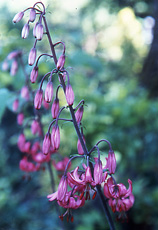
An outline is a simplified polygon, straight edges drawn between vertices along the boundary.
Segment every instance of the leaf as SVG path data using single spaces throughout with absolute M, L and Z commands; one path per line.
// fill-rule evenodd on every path
M 6 105 L 7 105 L 7 101 L 11 96 L 11 92 L 8 90 L 4 88 L 2 89 L 0 89 L 0 123 L 2 118 L 2 117 L 5 111 Z

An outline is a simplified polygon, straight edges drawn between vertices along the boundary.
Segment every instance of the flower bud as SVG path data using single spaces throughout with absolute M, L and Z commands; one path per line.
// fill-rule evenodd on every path
M 59 58 L 57 64 L 57 68 L 58 70 L 63 68 L 65 63 L 65 54 L 62 54 Z
M 24 118 L 24 114 L 23 113 L 19 113 L 17 117 L 17 123 L 20 125 L 24 124 L 23 123 Z
M 76 120 L 78 124 L 81 122 L 83 114 L 83 105 L 79 107 L 75 114 Z
M 18 63 L 15 59 L 12 63 L 10 71 L 10 75 L 13 76 L 15 76 L 16 72 L 17 74 L 18 67 Z
M 77 147 L 79 156 L 80 155 L 84 155 L 84 153 L 80 140 L 78 138 Z M 83 135 L 83 140 L 85 144 L 85 137 Z
M 43 153 L 46 155 L 49 153 L 51 144 L 51 137 L 50 133 L 46 133 L 45 138 L 44 136 L 43 147 Z
M 14 16 L 14 17 L 12 21 L 14 22 L 12 23 L 17 23 L 18 22 L 23 18 L 24 14 L 24 12 L 20 12 L 18 13 Z
M 41 40 L 43 36 L 43 25 L 40 23 L 39 22 L 36 26 L 35 33 L 35 37 L 36 35 L 37 40 Z
M 36 39 L 36 28 L 39 23 L 40 22 L 36 22 L 36 23 L 33 29 L 33 35 Z
M 68 105 L 72 105 L 74 101 L 74 93 L 72 88 L 70 84 L 69 83 L 66 87 L 66 89 L 65 94 Z
M 51 81 L 49 81 L 46 87 L 45 92 L 45 101 L 49 103 L 51 102 L 53 95 L 53 85 Z
M 19 104 L 19 100 L 17 98 L 13 103 L 13 107 L 12 108 L 14 112 L 17 111 Z
M 38 66 L 34 66 L 34 67 L 31 72 L 30 77 L 30 81 L 33 83 L 35 83 L 38 76 Z
M 27 86 L 23 86 L 25 87 L 22 87 L 21 92 L 21 97 L 27 100 L 29 100 L 30 96 L 29 95 L 29 90 Z
M 60 133 L 58 125 L 57 125 L 53 126 L 53 127 L 51 135 L 51 138 L 52 148 L 55 150 L 59 149 L 60 143 Z
M 34 63 L 36 59 L 36 48 L 32 48 L 29 54 L 28 60 L 28 64 L 32 66 Z
M 26 141 L 25 136 L 22 132 L 18 138 L 18 143 L 17 141 L 18 148 L 21 149 L 19 150 L 23 152 L 24 151 L 25 141 Z
M 36 11 L 33 9 L 30 10 L 29 20 L 30 22 L 34 22 L 36 17 Z
M 40 109 L 42 104 L 43 95 L 43 91 L 44 90 L 40 89 L 39 90 L 38 89 L 34 99 L 34 106 L 36 109 Z
M 26 23 L 23 28 L 21 34 L 22 38 L 25 39 L 28 37 L 29 33 L 29 25 L 30 24 Z
M 109 150 L 108 157 L 109 158 L 106 158 L 107 161 L 106 168 L 110 169 L 109 170 L 110 174 L 114 174 L 116 169 L 116 160 L 114 152 Z
M 57 98 L 55 98 L 53 103 L 52 106 L 51 111 L 53 119 L 55 119 L 57 117 L 59 110 L 59 99 Z

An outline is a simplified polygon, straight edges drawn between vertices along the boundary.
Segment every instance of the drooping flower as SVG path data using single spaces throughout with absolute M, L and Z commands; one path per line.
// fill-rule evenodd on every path
M 57 171 L 64 171 L 69 160 L 68 156 L 67 158 L 66 156 L 64 159 L 56 163 L 54 159 L 52 162 L 52 163 L 54 167 Z M 71 162 L 70 162 L 67 169 L 69 169 L 71 166 Z
M 118 211 L 116 212 L 127 211 L 133 206 L 134 202 L 134 197 L 132 193 L 132 181 L 129 179 L 128 178 L 129 188 L 127 189 L 124 184 L 114 184 L 112 177 L 111 179 L 110 177 L 104 185 L 104 194 L 109 200 L 109 204 L 111 207 L 113 212 Z

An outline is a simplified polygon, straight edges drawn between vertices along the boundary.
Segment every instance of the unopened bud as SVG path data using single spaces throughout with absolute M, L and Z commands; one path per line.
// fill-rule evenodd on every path
M 72 88 L 70 84 L 69 83 L 66 87 L 66 89 L 65 94 L 68 105 L 72 105 L 74 102 L 74 93 Z
M 36 59 L 36 48 L 32 48 L 29 54 L 28 60 L 28 64 L 32 66 L 34 63 Z
M 50 103 L 46 102 L 44 98 L 43 103 L 44 108 L 48 110 L 50 107 Z
M 55 150 L 59 149 L 60 143 L 60 133 L 58 125 L 57 125 L 53 126 L 53 127 L 51 135 L 51 141 L 53 150 Z
M 57 98 L 55 98 L 52 105 L 51 111 L 53 119 L 57 118 L 57 117 L 59 110 L 59 99 Z
M 38 66 L 34 66 L 34 67 L 31 72 L 30 77 L 30 81 L 33 83 L 35 83 L 38 76 Z
M 79 107 L 75 114 L 76 120 L 78 124 L 81 122 L 83 115 L 83 105 Z
M 53 95 L 53 85 L 51 81 L 49 81 L 46 87 L 45 92 L 45 101 L 49 103 L 51 102 Z
M 31 9 L 30 12 L 29 20 L 30 22 L 34 22 L 36 17 L 36 11 L 33 9 Z
M 47 155 L 49 153 L 51 144 L 51 137 L 50 133 L 47 133 L 45 136 L 43 143 L 43 153 Z
M 83 155 L 84 153 L 80 140 L 78 139 L 77 145 L 78 153 L 79 155 Z M 85 137 L 83 135 L 83 140 L 85 144 Z
M 16 72 L 17 74 L 18 67 L 18 63 L 15 59 L 12 63 L 10 71 L 10 75 L 13 76 L 15 76 Z
M 29 95 L 29 90 L 27 86 L 23 86 L 25 87 L 22 87 L 21 92 L 21 97 L 27 100 L 29 100 L 30 96 Z
M 23 18 L 24 14 L 24 12 L 20 12 L 18 13 L 14 16 L 14 17 L 12 21 L 14 22 L 12 23 L 17 23 L 18 22 Z
M 41 40 L 43 36 L 43 25 L 40 23 L 39 22 L 36 26 L 35 33 L 35 37 L 36 35 L 37 40 Z
M 108 158 L 106 158 L 107 161 L 106 168 L 110 169 L 109 170 L 110 174 L 114 174 L 116 169 L 116 162 L 115 153 L 113 151 L 109 151 L 108 156 Z
M 19 113 L 17 117 L 17 123 L 20 125 L 24 124 L 23 123 L 24 118 L 24 114 L 23 113 Z
M 36 109 L 40 109 L 42 104 L 43 95 L 43 91 L 44 90 L 40 89 L 39 90 L 38 89 L 34 99 L 34 106 Z
M 59 58 L 57 64 L 57 69 L 59 70 L 63 68 L 65 63 L 65 54 L 62 54 Z
M 23 28 L 21 34 L 22 38 L 25 39 L 28 37 L 29 33 L 29 25 L 30 24 L 26 23 Z
M 36 22 L 36 23 L 33 29 L 33 35 L 36 39 L 36 28 L 39 23 L 40 22 Z

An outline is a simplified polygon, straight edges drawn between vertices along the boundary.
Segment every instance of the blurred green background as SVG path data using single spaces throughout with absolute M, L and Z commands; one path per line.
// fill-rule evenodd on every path
M 80 99 L 85 99 L 86 104 L 83 119 L 83 124 L 88 150 L 101 138 L 106 138 L 111 142 L 117 157 L 117 164 L 116 179 L 118 183 L 123 183 L 128 186 L 127 181 L 129 177 L 133 182 L 133 192 L 135 196 L 135 203 L 133 207 L 127 214 L 129 222 L 116 222 L 117 215 L 112 214 L 117 229 L 131 229 L 154 230 L 158 229 L 158 159 L 157 155 L 158 139 L 158 29 L 157 21 L 158 9 L 158 1 L 120 0 L 65 0 L 42 1 L 46 4 L 47 17 L 52 37 L 54 42 L 63 41 L 66 45 L 66 65 L 70 74 L 70 80 L 75 93 L 75 106 Z M 46 196 L 51 193 L 50 181 L 47 170 L 33 173 L 30 180 L 21 178 L 24 174 L 19 168 L 20 153 L 16 146 L 16 142 L 20 129 L 16 123 L 16 116 L 10 108 L 18 90 L 23 86 L 24 80 L 21 67 L 16 76 L 11 77 L 8 72 L 0 71 L 0 118 L 1 122 L 0 137 L 1 152 L 0 157 L 0 230 L 46 230 L 62 228 L 53 204 L 48 202 Z M 14 26 L 11 19 L 18 12 L 32 5 L 35 1 L 26 1 L 10 0 L 0 2 L 0 63 L 4 61 L 9 52 L 18 49 L 23 50 L 25 63 L 27 64 L 28 54 L 33 45 L 34 40 L 30 32 L 28 39 L 24 40 L 20 37 L 21 29 L 29 17 L 25 16 L 23 20 Z M 97 198 L 92 202 L 88 202 L 83 208 L 74 211 L 74 224 L 67 223 L 64 219 L 64 229 L 82 230 L 109 229 L 100 203 Z M 77 136 L 71 125 L 62 124 L 62 130 L 60 154 L 64 156 L 76 153 Z M 40 63 L 40 72 L 41 76 L 53 68 L 49 58 Z M 47 40 L 45 39 L 38 43 L 39 54 L 49 50 Z M 43 118 L 47 130 L 48 125 L 51 120 L 51 114 L 46 114 Z M 101 146 L 103 160 L 107 153 L 105 146 Z M 27 65 L 27 71 L 29 74 L 32 68 Z

